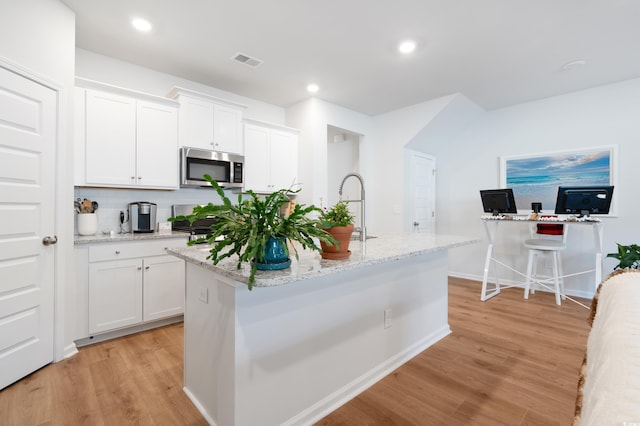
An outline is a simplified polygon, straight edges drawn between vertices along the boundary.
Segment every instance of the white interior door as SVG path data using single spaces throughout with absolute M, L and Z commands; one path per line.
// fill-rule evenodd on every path
M 0 389 L 5 387 L 41 367 L 53 361 L 54 262 L 55 250 L 53 244 L 43 245 L 43 238 L 49 237 L 48 243 L 54 242 L 55 158 L 57 111 L 57 92 L 0 66 Z
M 432 229 L 435 225 L 435 158 L 425 154 L 417 153 L 413 153 L 410 158 L 411 200 L 411 226 L 414 231 L 420 231 Z

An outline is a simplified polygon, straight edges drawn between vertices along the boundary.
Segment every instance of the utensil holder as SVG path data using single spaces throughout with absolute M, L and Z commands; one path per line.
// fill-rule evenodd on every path
M 95 235 L 98 229 L 98 222 L 96 213 L 79 213 L 77 216 L 77 229 L 79 235 Z

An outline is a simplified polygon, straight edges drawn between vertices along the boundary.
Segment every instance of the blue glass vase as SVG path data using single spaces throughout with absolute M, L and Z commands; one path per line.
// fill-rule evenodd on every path
M 291 263 L 285 237 L 270 237 L 266 245 L 264 255 L 262 260 L 257 262 L 257 269 L 262 270 L 275 270 L 288 268 Z

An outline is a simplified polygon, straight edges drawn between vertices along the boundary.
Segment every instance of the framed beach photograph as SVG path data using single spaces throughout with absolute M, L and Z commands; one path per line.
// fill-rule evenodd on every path
M 500 184 L 502 188 L 512 188 L 514 192 L 516 205 L 520 213 L 530 211 L 532 202 L 541 202 L 543 212 L 554 213 L 558 187 L 563 186 L 615 185 L 617 173 L 617 145 L 536 154 L 500 157 Z M 615 215 L 615 202 L 611 207 L 610 215 Z

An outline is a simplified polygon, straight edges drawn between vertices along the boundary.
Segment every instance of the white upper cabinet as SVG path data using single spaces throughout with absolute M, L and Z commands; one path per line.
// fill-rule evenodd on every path
M 246 106 L 182 88 L 176 87 L 169 93 L 169 97 L 178 101 L 180 105 L 179 132 L 179 145 L 238 154 L 243 154 L 242 115 Z
M 102 90 L 103 84 L 77 79 L 80 84 L 87 84 L 90 88 L 76 87 L 76 156 L 75 185 L 80 186 L 114 187 L 162 189 L 178 189 L 178 104 L 173 101 L 109 86 L 105 86 L 106 90 Z
M 243 155 L 242 118 L 243 111 L 234 107 L 218 104 L 214 104 L 214 127 L 213 150 L 240 154 Z
M 105 185 L 115 185 L 126 186 L 135 184 L 136 170 L 136 102 L 133 98 L 92 90 L 86 90 L 86 132 L 85 155 L 85 180 L 86 184 Z
M 137 151 L 137 170 L 136 177 L 138 186 L 161 188 L 167 187 L 178 188 L 179 164 L 179 159 L 177 142 L 178 132 L 178 112 L 177 108 L 145 101 L 137 101 Z
M 245 120 L 244 136 L 245 140 L 245 190 L 252 190 L 258 193 L 270 193 L 284 188 L 288 188 L 297 183 L 297 154 L 298 130 L 252 120 Z
M 270 137 L 270 181 L 272 190 L 277 190 L 283 188 L 289 188 L 294 184 L 298 184 L 297 177 L 297 166 L 298 138 L 297 133 L 292 133 L 287 131 L 271 130 Z
M 270 189 L 270 174 L 269 147 L 270 133 L 269 129 L 255 125 L 245 124 L 244 135 L 246 156 L 245 154 L 244 172 L 245 190 L 252 190 L 258 193 L 265 193 L 272 192 Z
M 180 107 L 179 118 L 179 146 L 188 146 L 205 149 L 213 149 L 214 129 L 213 119 L 214 113 L 214 105 L 210 102 L 187 96 L 179 96 Z

